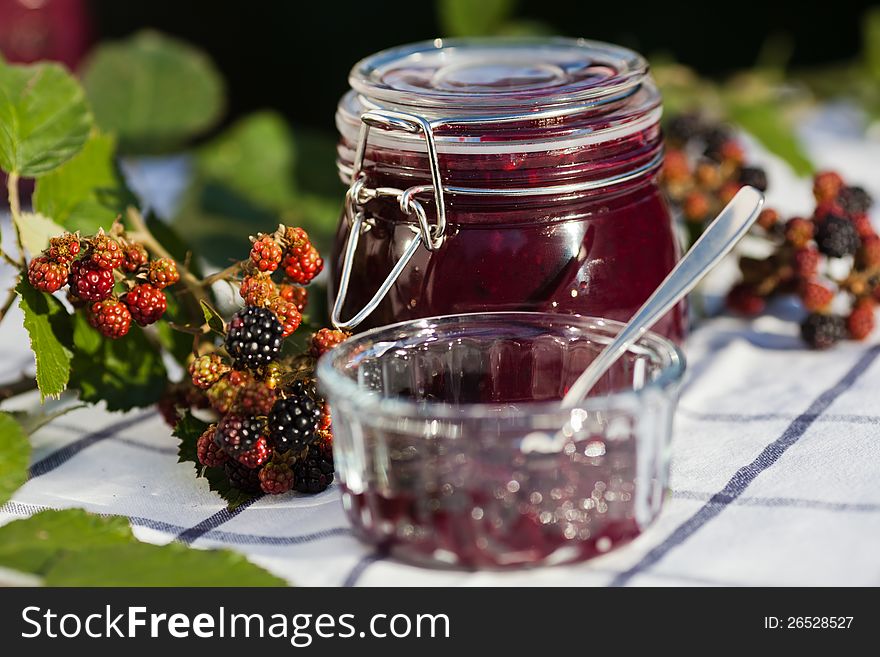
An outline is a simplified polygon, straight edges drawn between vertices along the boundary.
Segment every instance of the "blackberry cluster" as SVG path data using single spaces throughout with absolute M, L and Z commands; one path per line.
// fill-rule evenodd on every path
M 282 350 L 284 339 L 299 329 L 308 293 L 303 287 L 319 269 L 313 266 L 322 261 L 303 230 L 281 226 L 274 234 L 255 237 L 249 259 L 236 267 L 244 272 L 239 293 L 246 305 L 229 320 L 222 343 L 200 344 L 201 355 L 195 355 L 189 363 L 190 387 L 206 400 L 218 421 L 197 440 L 197 458 L 204 467 L 222 467 L 231 487 L 246 493 L 280 494 L 292 490 L 312 494 L 325 490 L 333 480 L 332 441 L 332 418 L 326 403 L 318 395 L 313 377 L 317 357 L 349 335 L 323 328 L 307 339 L 304 353 L 294 354 Z M 284 271 L 297 268 L 295 277 Z
M 816 174 L 813 185 L 816 207 L 811 217 L 795 217 L 784 222 L 773 209 L 764 209 L 753 235 L 767 241 L 774 247 L 770 256 L 760 259 L 742 256 L 739 263 L 743 279 L 728 293 L 727 302 L 730 309 L 743 315 L 756 315 L 763 311 L 769 299 L 783 295 L 796 295 L 807 314 L 799 329 L 805 344 L 816 349 L 827 349 L 843 339 L 863 340 L 872 333 L 875 325 L 875 307 L 880 298 L 880 238 L 867 216 L 872 200 L 862 188 L 848 186 L 834 171 Z
M 162 258 L 151 263 L 144 247 L 128 239 L 120 225 L 115 225 L 109 235 L 100 230 L 95 236 L 87 237 L 69 233 L 50 239 L 49 246 L 28 264 L 28 282 L 38 290 L 51 294 L 67 286 L 67 297 L 72 306 L 87 313 L 89 324 L 107 338 L 119 339 L 128 334 L 132 321 L 144 327 L 159 320 L 167 309 L 167 300 L 162 289 L 179 281 L 175 262 Z

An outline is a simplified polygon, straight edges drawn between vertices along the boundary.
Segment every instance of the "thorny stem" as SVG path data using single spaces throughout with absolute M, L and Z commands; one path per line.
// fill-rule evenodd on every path
M 0 386 L 0 401 L 37 389 L 37 383 L 35 378 L 29 376 L 23 375 L 20 379 Z
M 225 269 L 208 276 L 201 280 L 200 284 L 205 287 L 209 287 L 214 283 L 218 281 L 223 280 L 237 273 L 242 269 L 242 262 L 236 262 Z

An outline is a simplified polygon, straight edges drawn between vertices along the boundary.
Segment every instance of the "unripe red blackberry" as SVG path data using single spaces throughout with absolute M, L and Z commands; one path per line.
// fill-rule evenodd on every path
M 85 301 L 103 301 L 111 295 L 114 284 L 114 280 L 112 272 L 106 269 L 102 269 L 99 265 L 90 260 L 77 260 L 72 263 L 68 281 L 72 291 L 76 296 Z
M 779 214 L 775 209 L 769 208 L 765 208 L 759 215 L 756 223 L 762 228 L 767 231 L 769 231 L 776 225 L 779 220 Z
M 107 338 L 118 339 L 126 335 L 129 331 L 131 325 L 132 317 L 126 305 L 117 299 L 111 298 L 99 302 L 95 302 L 90 306 L 88 316 L 89 324 Z
M 858 266 L 869 269 L 880 268 L 880 236 L 874 235 L 862 238 L 862 244 L 856 256 L 856 262 Z
M 821 257 L 819 251 L 811 245 L 798 249 L 794 252 L 793 263 L 796 276 L 802 279 L 811 279 L 817 275 Z
M 690 167 L 687 156 L 682 150 L 676 149 L 668 149 L 665 154 L 661 174 L 665 182 L 674 184 L 687 181 L 691 174 Z
M 277 392 L 264 381 L 251 377 L 238 388 L 238 394 L 236 398 L 234 408 L 238 411 L 247 415 L 264 416 L 270 413 L 277 399 Z
M 282 494 L 288 492 L 293 487 L 294 479 L 294 474 L 292 468 L 287 463 L 281 462 L 277 463 L 271 462 L 264 466 L 259 472 L 259 478 L 262 491 L 268 494 Z
M 302 320 L 302 316 L 294 304 L 285 300 L 281 297 L 277 296 L 270 301 L 269 309 L 273 312 L 283 328 L 282 338 L 285 338 L 292 334 L 299 327 Z
M 689 193 L 683 201 L 682 210 L 685 220 L 691 222 L 701 222 L 707 218 L 711 208 L 709 199 L 707 195 L 701 191 L 696 190 Z
M 206 467 L 216 467 L 221 465 L 227 461 L 229 457 L 220 447 L 215 440 L 216 424 L 211 424 L 202 434 L 197 441 L 197 457 L 199 462 Z
M 148 278 L 150 282 L 155 287 L 160 290 L 175 284 L 179 281 L 180 277 L 176 264 L 173 260 L 166 258 L 161 258 L 150 263 L 149 267 Z
M 264 306 L 273 298 L 278 295 L 278 291 L 276 285 L 271 279 L 268 274 L 260 273 L 247 276 L 242 281 L 239 291 L 241 297 L 247 306 Z
M 221 414 L 225 414 L 234 409 L 240 392 L 246 381 L 250 379 L 249 375 L 242 376 L 242 372 L 232 371 L 226 376 L 222 378 L 208 389 L 207 394 L 208 400 L 212 408 Z
M 140 243 L 126 243 L 123 247 L 123 261 L 120 268 L 127 273 L 134 273 L 147 264 L 149 257 L 145 248 Z
M 730 202 L 743 186 L 738 182 L 728 181 L 722 185 L 718 192 L 718 198 L 723 206 Z
M 729 292 L 726 299 L 726 304 L 729 309 L 740 314 L 748 316 L 752 316 L 760 314 L 764 309 L 766 305 L 765 299 L 757 293 L 753 285 L 741 283 L 734 286 Z
M 283 259 L 282 266 L 288 279 L 294 283 L 305 285 L 321 272 L 323 265 L 323 260 L 317 250 L 312 244 L 307 233 L 302 228 L 288 228 L 284 236 L 288 246 Z
M 258 468 L 268 461 L 270 456 L 270 451 L 268 447 L 264 436 L 260 436 L 254 444 L 249 450 L 243 452 L 237 456 L 237 460 L 243 465 L 249 468 L 254 469 Z
M 786 224 L 784 234 L 786 241 L 796 248 L 803 248 L 809 245 L 815 233 L 815 224 L 810 220 L 798 217 L 789 220 Z
M 815 175 L 813 185 L 813 192 L 817 202 L 832 201 L 836 199 L 844 186 L 843 180 L 838 173 L 831 171 L 824 171 Z
M 237 456 L 250 450 L 264 433 L 265 422 L 251 416 L 245 416 L 234 413 L 228 413 L 219 421 L 215 434 L 215 441 L 226 453 L 232 456 Z
M 188 370 L 194 385 L 202 389 L 208 389 L 220 380 L 232 368 L 217 354 L 207 354 L 198 357 L 190 363 Z
M 123 249 L 117 240 L 101 232 L 90 241 L 90 260 L 103 269 L 108 270 L 112 270 L 118 268 L 122 263 L 124 259 Z
M 147 326 L 159 320 L 167 309 L 167 299 L 162 291 L 149 284 L 141 284 L 136 286 L 122 298 L 128 307 L 135 322 L 142 326 Z
M 69 270 L 66 265 L 52 260 L 46 256 L 38 256 L 32 259 L 28 267 L 28 280 L 31 286 L 37 289 L 51 294 L 59 290 L 67 283 L 69 275 Z
M 80 237 L 76 234 L 67 233 L 61 236 L 50 238 L 46 255 L 55 262 L 69 265 L 78 255 L 80 251 Z
M 308 289 L 302 286 L 284 283 L 280 285 L 278 289 L 279 296 L 285 300 L 294 304 L 300 313 L 304 312 L 308 299 Z
M 815 312 L 827 310 L 831 304 L 834 298 L 834 291 L 823 285 L 812 281 L 805 281 L 800 285 L 799 295 L 805 308 L 811 312 Z
M 322 328 L 313 335 L 311 345 L 311 351 L 314 356 L 319 357 L 339 344 L 348 338 L 351 334 L 341 331 L 328 328 Z
M 277 269 L 282 259 L 283 251 L 273 237 L 269 235 L 260 234 L 256 238 L 252 238 L 253 242 L 253 246 L 250 255 L 251 262 L 262 272 L 272 273 Z
M 868 298 L 863 298 L 856 302 L 849 315 L 846 320 L 847 330 L 850 337 L 855 340 L 862 340 L 869 336 L 873 331 L 875 326 L 875 319 L 874 304 L 872 300 Z

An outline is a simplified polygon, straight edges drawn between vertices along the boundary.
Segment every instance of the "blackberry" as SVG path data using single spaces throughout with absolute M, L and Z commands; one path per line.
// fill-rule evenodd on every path
M 334 477 L 334 465 L 331 449 L 314 444 L 309 446 L 307 452 L 293 464 L 294 482 L 294 487 L 299 493 L 315 494 L 326 490 L 332 482 Z
M 285 397 L 277 401 L 268 417 L 269 431 L 268 443 L 278 452 L 286 452 L 292 449 L 300 450 L 313 441 L 319 426 L 322 412 L 320 408 L 301 382 L 296 382 L 286 393 Z
M 69 270 L 67 266 L 58 262 L 52 260 L 46 256 L 39 256 L 31 260 L 28 269 L 28 280 L 33 287 L 44 292 L 53 293 L 62 288 L 67 282 L 69 275 Z
M 239 294 L 247 306 L 263 306 L 267 304 L 269 300 L 276 296 L 278 293 L 277 287 L 268 274 L 262 273 L 245 277 L 242 282 L 239 289 Z
M 831 214 L 821 221 L 817 227 L 815 240 L 821 252 L 831 257 L 841 257 L 854 254 L 859 249 L 861 241 L 855 226 L 847 218 Z
M 72 263 L 68 280 L 72 293 L 80 299 L 87 301 L 102 301 L 110 297 L 114 284 L 113 272 L 102 268 L 90 260 L 77 260 Z
M 139 284 L 123 296 L 123 300 L 128 307 L 135 322 L 142 326 L 153 324 L 161 318 L 167 309 L 167 299 L 164 292 L 150 284 Z
M 104 336 L 111 339 L 118 339 L 124 337 L 129 331 L 132 321 L 132 317 L 126 305 L 115 298 L 111 298 L 100 302 L 93 303 L 88 314 L 88 323 Z
M 319 357 L 334 348 L 348 338 L 351 335 L 343 331 L 326 328 L 322 328 L 312 336 L 311 347 L 311 352 L 315 357 Z
M 751 186 L 763 192 L 767 190 L 768 186 L 768 181 L 766 172 L 763 168 L 752 166 L 745 166 L 740 169 L 738 178 L 740 183 Z
M 230 413 L 224 416 L 217 426 L 215 434 L 215 441 L 228 455 L 237 456 L 252 449 L 264 431 L 265 423 L 257 418 Z
M 666 136 L 671 140 L 676 142 L 683 143 L 687 142 L 700 135 L 704 128 L 704 124 L 702 119 L 698 113 L 683 113 L 672 117 L 667 123 L 665 129 Z
M 156 288 L 160 290 L 177 283 L 180 278 L 176 263 L 172 260 L 167 258 L 163 258 L 150 263 L 148 273 L 148 279 Z
M 838 201 L 844 211 L 851 215 L 866 214 L 871 207 L 873 200 L 866 190 L 861 187 L 855 186 L 843 188 L 839 195 Z
M 209 389 L 229 372 L 231 369 L 218 354 L 206 354 L 197 358 L 190 363 L 188 370 L 194 385 L 202 389 Z
M 836 315 L 816 313 L 811 313 L 800 326 L 802 339 L 811 347 L 817 349 L 828 349 L 847 336 L 847 327 L 844 318 Z
M 198 460 L 203 466 L 210 467 L 220 466 L 227 461 L 229 457 L 217 444 L 215 440 L 216 425 L 210 425 L 197 440 L 197 456 Z
M 270 462 L 259 470 L 259 477 L 262 491 L 268 494 L 281 494 L 289 491 L 293 485 L 294 479 L 294 475 L 290 466 L 284 462 L 278 463 Z
M 269 460 L 270 453 L 264 436 L 260 436 L 252 448 L 238 455 L 237 460 L 242 464 L 251 469 L 257 469 Z
M 850 338 L 857 340 L 863 340 L 871 334 L 875 326 L 874 302 L 869 298 L 865 298 L 856 303 L 846 320 L 847 330 Z
M 225 473 L 231 486 L 243 492 L 252 493 L 257 493 L 261 492 L 259 470 L 249 468 L 239 462 L 230 460 L 224 464 Z
M 235 361 L 237 367 L 254 369 L 269 363 L 280 354 L 283 328 L 271 310 L 264 308 L 249 306 L 234 315 L 229 324 L 225 345 L 227 350 Z

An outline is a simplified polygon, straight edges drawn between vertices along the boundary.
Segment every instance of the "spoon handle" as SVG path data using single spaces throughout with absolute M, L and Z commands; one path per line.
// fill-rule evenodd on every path
M 757 218 L 764 203 L 764 196 L 753 187 L 745 186 L 730 201 L 611 343 L 606 346 L 577 379 L 562 400 L 562 408 L 570 408 L 579 404 L 604 373 L 648 330 L 691 291 L 696 285 L 739 241 Z

